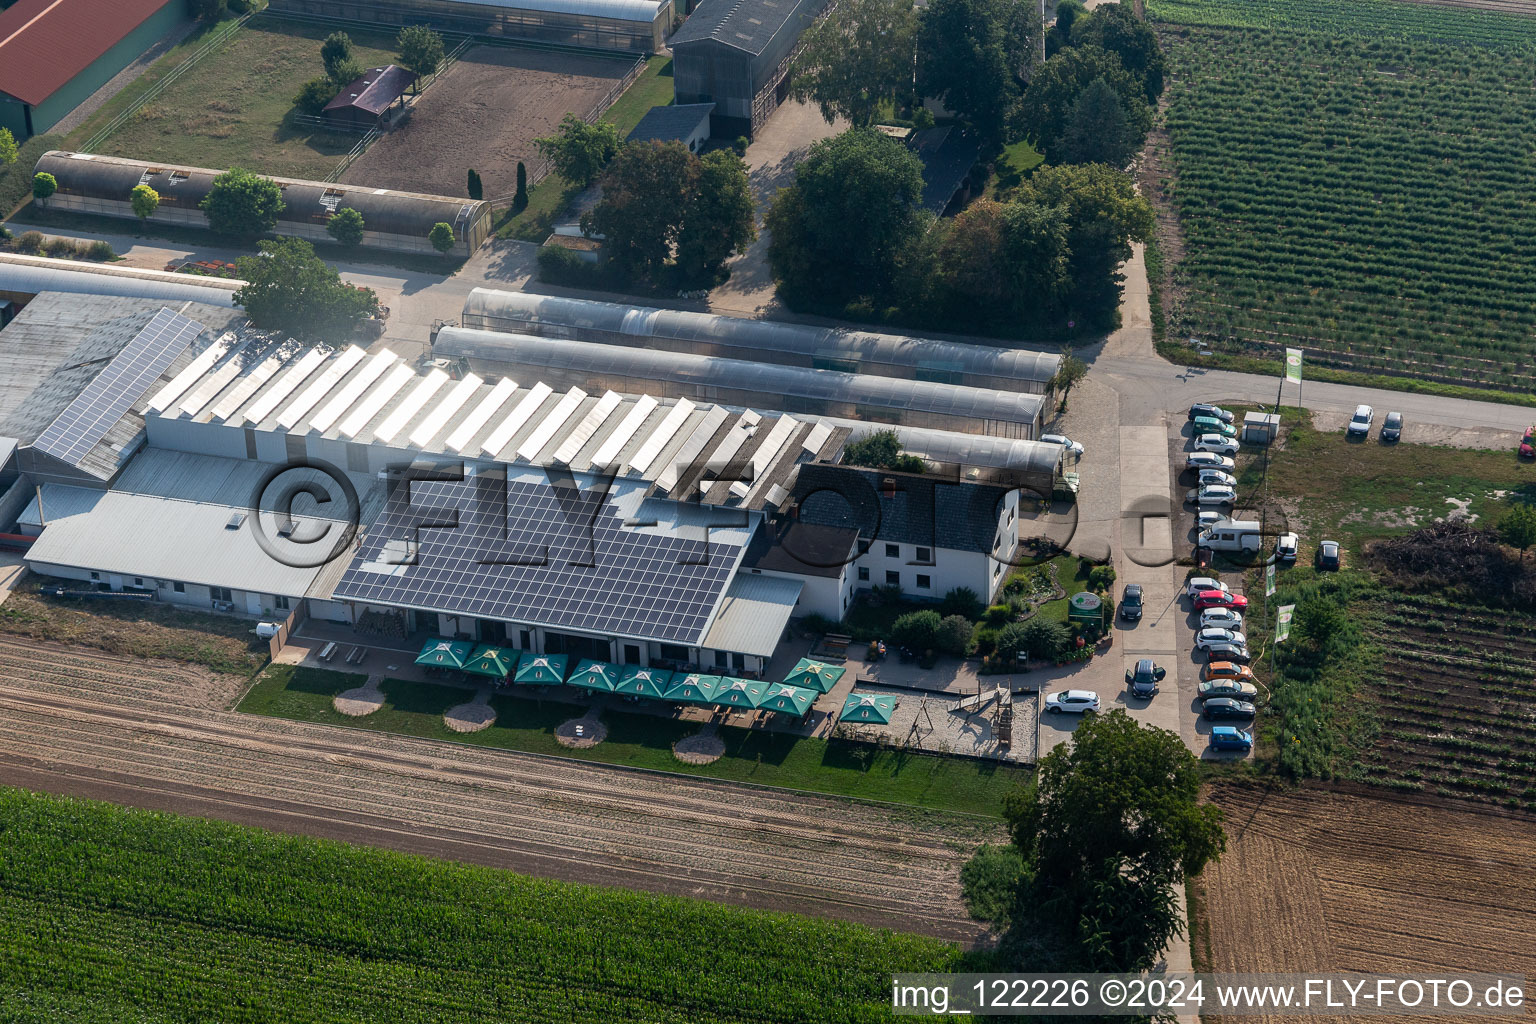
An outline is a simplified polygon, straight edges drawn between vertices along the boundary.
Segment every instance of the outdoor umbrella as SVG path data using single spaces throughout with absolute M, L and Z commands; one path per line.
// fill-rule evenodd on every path
M 756 709 L 760 704 L 767 689 L 767 683 L 731 677 L 722 678 L 721 684 L 711 702 L 715 705 L 732 709 L 747 710 Z
M 473 646 L 470 642 L 435 639 L 426 642 L 415 660 L 416 664 L 434 667 L 462 669 L 470 656 Z
M 636 696 L 655 698 L 662 698 L 674 673 L 669 670 L 647 668 L 636 665 L 627 665 L 622 668 L 618 683 L 614 687 L 615 692 Z
M 525 654 L 517 666 L 513 679 L 516 684 L 531 685 L 557 685 L 564 681 L 569 656 L 564 654 L 542 655 Z
M 816 690 L 782 683 L 769 685 L 765 696 L 758 706 L 762 709 L 804 716 L 815 703 L 819 694 Z
M 620 668 L 610 663 L 588 659 L 583 659 L 567 681 L 568 685 L 605 692 L 613 692 L 619 679 Z
M 784 680 L 785 684 L 813 689 L 822 694 L 829 692 L 846 672 L 845 668 L 803 658 L 797 664 L 787 675 Z
M 721 684 L 721 677 L 714 675 L 689 674 L 675 676 L 663 695 L 665 699 L 684 703 L 708 705 L 714 703 L 713 698 Z
M 475 650 L 463 667 L 465 672 L 485 676 L 499 680 L 505 680 L 512 672 L 516 666 L 521 652 L 511 649 L 483 645 Z
M 839 717 L 839 721 L 889 724 L 896 702 L 895 696 L 861 693 L 852 693 L 848 698 Z

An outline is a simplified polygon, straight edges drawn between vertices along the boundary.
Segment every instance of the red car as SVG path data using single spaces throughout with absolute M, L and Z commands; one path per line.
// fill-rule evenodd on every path
M 1245 609 L 1248 604 L 1247 597 L 1214 590 L 1200 592 L 1195 596 L 1194 607 L 1197 611 L 1213 608 L 1227 608 L 1237 610 Z
M 1518 453 L 1520 457 L 1529 458 L 1536 458 L 1536 425 L 1531 425 L 1526 431 L 1519 444 Z

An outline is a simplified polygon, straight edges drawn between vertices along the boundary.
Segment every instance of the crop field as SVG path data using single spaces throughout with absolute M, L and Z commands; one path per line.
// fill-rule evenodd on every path
M 304 1021 L 475 1022 L 522 1020 L 678 1022 L 882 1021 L 891 971 L 954 969 L 960 951 L 937 940 L 794 916 L 737 909 L 692 900 L 531 879 L 507 873 L 205 821 L 48 797 L 0 789 L 0 818 L 6 822 L 6 858 L 0 873 L 0 1018 L 15 1022 L 167 1020 L 237 1022 Z
M 1536 385 L 1536 369 L 1529 357 L 1536 331 L 1536 162 L 1529 143 L 1530 83 L 1536 79 L 1536 19 L 1422 4 L 1362 0 L 1343 6 L 1316 0 L 1153 0 L 1148 6 L 1170 58 L 1166 121 L 1170 161 L 1152 190 L 1178 213 L 1182 251 L 1166 302 L 1171 337 L 1200 336 L 1227 352 L 1273 356 L 1284 346 L 1302 346 L 1313 365 L 1523 391 Z
M 1536 829 L 1531 818 L 1450 808 L 1442 802 L 1406 802 L 1309 788 L 1303 791 L 1219 785 L 1211 796 L 1226 812 L 1229 845 L 1225 855 L 1201 876 L 1211 933 L 1211 972 L 1285 972 L 1330 971 L 1450 976 L 1459 971 L 1536 972 L 1536 955 L 1528 938 L 1536 927 Z M 1296 1019 L 1252 1016 L 1204 1019 L 1254 1022 Z M 1377 1016 L 1364 1019 L 1386 1023 L 1401 1018 Z

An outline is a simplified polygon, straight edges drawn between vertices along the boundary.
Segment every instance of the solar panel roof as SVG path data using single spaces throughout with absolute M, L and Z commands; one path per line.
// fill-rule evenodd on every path
M 82 460 L 205 328 L 203 324 L 163 308 L 133 340 L 129 342 L 37 438 L 34 448 L 73 466 L 79 466 Z
M 583 480 L 581 488 L 551 481 L 543 472 L 513 470 L 508 478 L 488 471 L 459 480 L 421 482 L 396 487 L 334 592 L 338 598 L 461 614 L 607 635 L 699 644 L 740 560 L 748 532 L 704 529 L 704 523 L 645 526 L 652 508 L 638 504 L 645 488 L 622 483 L 623 493 L 609 493 Z M 456 522 L 456 526 L 437 529 L 421 524 Z

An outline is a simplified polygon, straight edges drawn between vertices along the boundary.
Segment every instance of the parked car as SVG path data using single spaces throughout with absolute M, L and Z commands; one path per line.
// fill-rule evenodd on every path
M 1044 709 L 1048 712 L 1083 714 L 1100 710 L 1100 701 L 1096 692 L 1084 690 L 1067 690 L 1047 696 Z
M 1198 683 L 1197 696 L 1202 702 L 1214 698 L 1228 698 L 1252 702 L 1258 697 L 1258 689 L 1254 683 L 1246 680 L 1228 679 L 1219 679 Z
M 1234 505 L 1238 499 L 1234 487 L 1220 485 L 1198 487 L 1186 493 L 1186 501 L 1201 506 L 1219 506 Z
M 1213 661 L 1203 666 L 1201 674 L 1202 681 L 1233 680 L 1254 683 L 1255 679 L 1251 669 L 1246 666 L 1229 662 Z
M 1299 536 L 1294 533 L 1284 533 L 1277 539 L 1275 549 L 1276 558 L 1283 561 L 1294 561 L 1298 555 L 1299 547 Z
M 1380 441 L 1387 443 L 1394 443 L 1400 441 L 1403 424 L 1403 414 L 1396 411 L 1390 411 L 1385 418 L 1380 433 Z
M 1215 433 L 1197 435 L 1194 442 L 1194 447 L 1197 452 L 1209 452 L 1224 455 L 1234 455 L 1239 449 L 1239 444 L 1234 438 Z
M 1135 621 L 1141 619 L 1143 612 L 1143 590 L 1141 584 L 1127 584 L 1123 590 L 1120 606 L 1120 616 L 1129 621 Z
M 1222 420 L 1212 417 L 1197 417 L 1192 421 L 1191 428 L 1193 435 L 1217 435 L 1230 438 L 1236 438 L 1237 428 Z
M 1374 412 L 1371 406 L 1362 404 L 1357 407 L 1351 420 L 1346 429 L 1347 437 L 1363 437 L 1368 436 L 1373 422 Z
M 1195 594 L 1193 600 L 1195 610 L 1200 611 L 1218 608 L 1241 610 L 1246 609 L 1249 600 L 1243 595 L 1232 595 L 1228 589 L 1217 590 L 1212 589 L 1201 591 Z
M 1185 469 L 1213 469 L 1229 471 L 1235 468 L 1235 461 L 1231 458 L 1223 456 L 1216 451 L 1210 451 L 1200 450 L 1186 455 Z
M 1316 557 L 1316 566 L 1319 570 L 1330 571 L 1338 570 L 1341 566 L 1341 551 L 1338 542 L 1324 539 L 1319 545 Z
M 1252 738 L 1251 733 L 1233 726 L 1216 726 L 1212 728 L 1209 740 L 1210 749 L 1225 751 L 1248 752 L 1252 749 Z
M 1202 532 L 1213 527 L 1229 518 L 1226 513 L 1215 511 L 1203 511 L 1196 514 L 1196 528 L 1198 532 Z
M 1214 607 L 1200 611 L 1199 625 L 1201 629 L 1212 628 L 1223 628 L 1240 632 L 1244 624 L 1244 618 L 1242 614 L 1229 608 L 1223 607 Z
M 1246 665 L 1251 659 L 1247 646 L 1243 644 L 1216 642 L 1208 645 L 1205 649 L 1208 662 L 1219 662 L 1223 661 Z
M 1211 591 L 1228 592 L 1228 587 L 1216 578 L 1208 577 L 1194 577 L 1187 580 L 1185 592 L 1187 597 L 1194 599 L 1203 593 Z
M 1217 627 L 1198 629 L 1195 636 L 1195 645 L 1197 649 L 1205 649 L 1215 644 L 1246 645 L 1246 639 L 1245 635 L 1234 630 Z
M 1166 669 L 1158 666 L 1149 657 L 1137 661 L 1135 667 L 1124 674 L 1132 696 L 1140 698 L 1150 698 L 1159 692 L 1159 683 L 1166 677 Z
M 1039 439 L 1042 443 L 1055 444 L 1064 447 L 1071 456 L 1079 459 L 1084 453 L 1084 448 L 1082 444 L 1074 441 L 1069 437 L 1061 434 L 1042 434 Z
M 1195 403 L 1189 408 L 1188 419 L 1193 420 L 1200 417 L 1209 417 L 1218 419 L 1226 423 L 1231 423 L 1234 417 L 1232 413 L 1216 405 L 1204 403 Z
M 1251 721 L 1255 716 L 1255 705 L 1249 702 L 1233 698 L 1218 697 L 1207 700 L 1202 707 L 1202 715 L 1209 720 L 1228 720 Z
M 1536 458 L 1536 425 L 1532 425 L 1525 431 L 1518 448 L 1518 456 L 1525 458 Z
M 1220 486 L 1234 489 L 1237 481 L 1233 475 L 1218 469 L 1200 469 L 1198 475 L 1198 483 L 1201 487 Z

